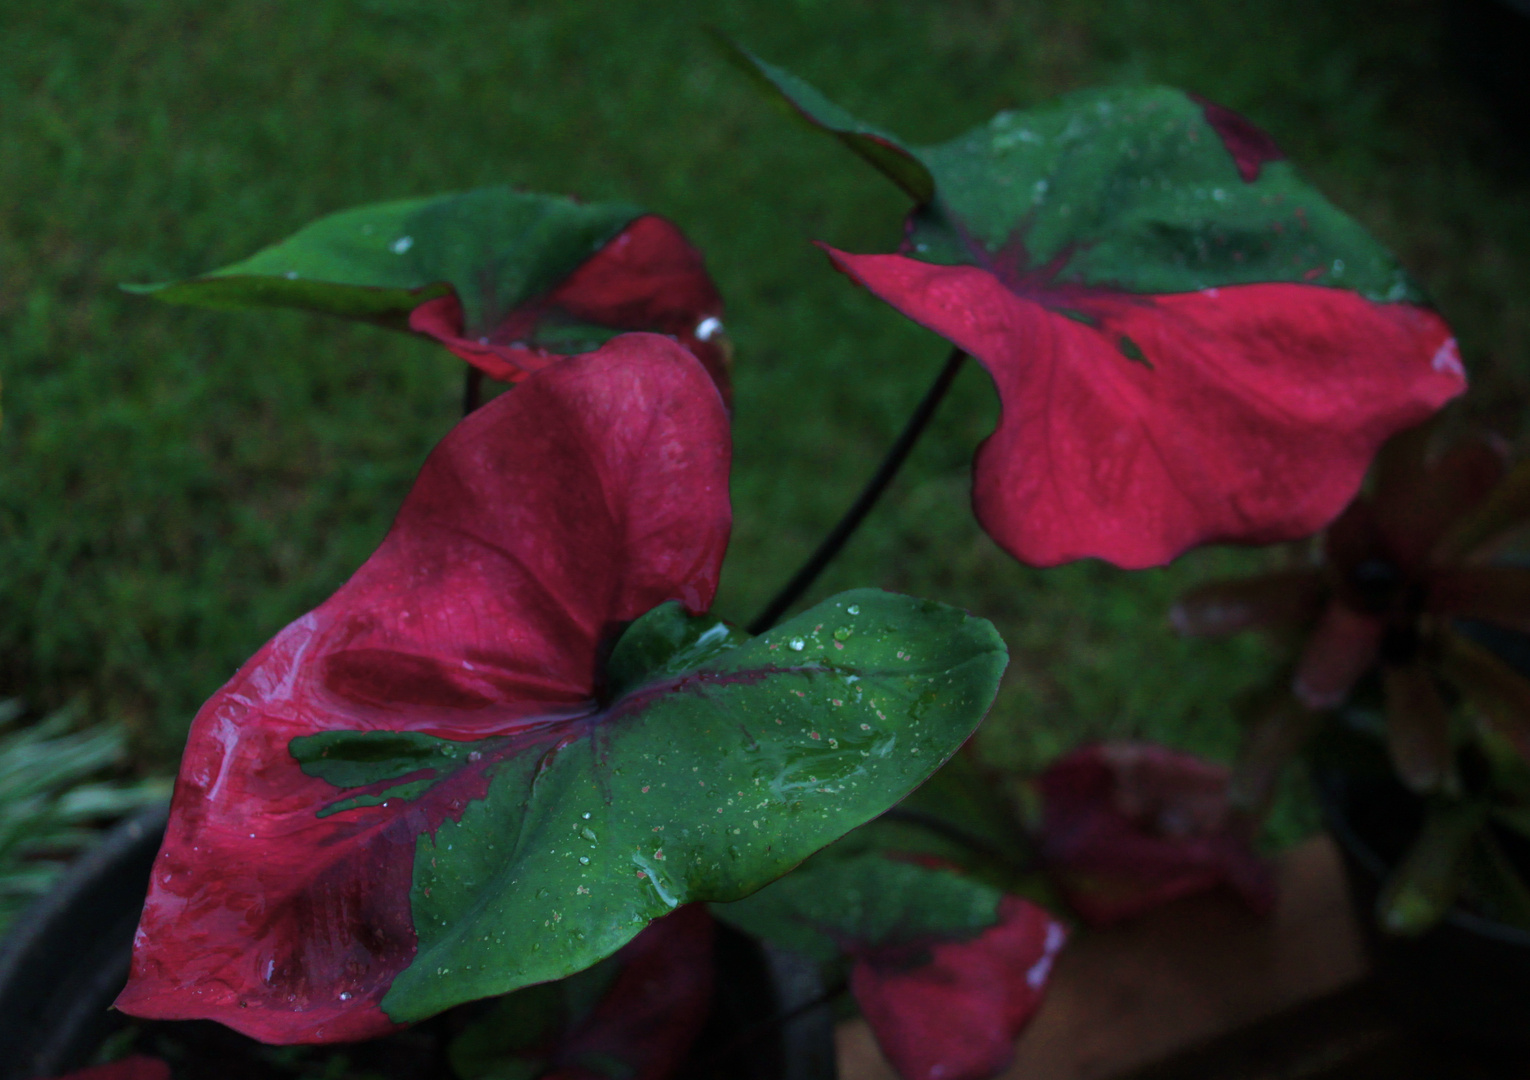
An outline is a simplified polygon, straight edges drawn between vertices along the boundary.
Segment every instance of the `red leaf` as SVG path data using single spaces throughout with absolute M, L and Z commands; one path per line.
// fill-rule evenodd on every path
M 525 731 L 552 738 L 559 720 L 590 713 L 600 647 L 619 625 L 672 598 L 698 614 L 710 605 L 729 531 L 727 419 L 716 391 L 692 356 L 664 337 L 633 334 L 538 373 L 462 421 L 430 456 L 383 545 L 331 599 L 278 634 L 196 715 L 182 763 L 167 838 L 157 860 L 135 948 L 132 978 L 116 1005 L 128 1014 L 154 1018 L 211 1018 L 268 1042 L 323 1042 L 372 1037 L 394 1026 L 376 1005 L 417 947 L 408 901 L 417 835 L 460 813 L 483 776 L 465 768 L 466 781 L 393 808 L 375 806 L 319 819 L 313 809 L 334 800 L 334 787 L 301 771 L 287 749 L 295 737 L 333 730 L 395 730 L 466 740 Z
M 140 1055 L 133 1055 L 111 1063 L 85 1068 L 59 1076 L 54 1080 L 170 1080 L 171 1074 L 168 1064 L 161 1059 Z
M 1330 522 L 1354 496 L 1375 449 L 1392 433 L 1422 420 L 1466 387 L 1450 329 L 1431 311 L 1404 304 L 1377 304 L 1349 291 L 1284 283 L 1229 286 L 1190 293 L 1151 296 L 1022 279 L 1011 287 L 977 266 L 940 266 L 894 255 L 850 255 L 827 248 L 838 267 L 887 302 L 978 358 L 994 378 L 1004 410 L 998 428 L 978 452 L 973 503 L 982 525 L 1004 548 L 1024 562 L 1043 567 L 1092 555 L 1131 569 L 1159 565 L 1194 545 L 1215 542 L 1265 543 L 1306 536 Z
M 1263 165 L 1268 162 L 1282 160 L 1286 157 L 1268 133 L 1234 111 L 1191 93 L 1190 98 L 1201 105 L 1206 121 L 1217 133 L 1233 158 L 1243 182 L 1251 183 L 1257 180 Z
M 726 398 L 730 395 L 729 354 L 721 330 L 722 300 L 706 271 L 702 255 L 670 221 L 648 214 L 634 221 L 548 294 L 513 311 L 489 336 L 475 340 L 463 337 L 463 312 L 455 294 L 423 303 L 410 314 L 410 329 L 441 341 L 451 351 L 495 379 L 514 383 L 563 356 L 525 342 L 548 319 L 592 324 L 617 330 L 651 331 L 671 335 L 700 359 Z
M 689 905 L 653 923 L 617 954 L 623 968 L 607 993 L 581 1025 L 567 1035 L 553 1057 L 553 1069 L 544 1080 L 603 1080 L 611 1074 L 582 1067 L 582 1060 L 619 1061 L 626 1069 L 620 1074 L 628 1080 L 663 1080 L 673 1075 L 694 1042 L 710 1012 L 713 988 L 712 948 L 714 925 L 704 905 Z
M 1013 1042 L 1040 1005 L 1054 958 L 1067 939 L 1065 929 L 1043 909 L 1017 896 L 1004 896 L 999 904 L 999 921 L 971 940 L 938 942 L 923 948 L 902 947 L 864 952 L 854 961 L 850 986 L 887 1059 L 905 1080 L 982 1080 L 1000 1073 L 1012 1057 Z
M 1071 905 L 1090 924 L 1102 925 L 1135 915 L 1165 902 L 1226 883 L 1257 911 L 1267 910 L 1273 901 L 1273 884 L 1268 871 L 1230 827 L 1227 799 L 1228 769 L 1149 743 L 1123 742 L 1087 746 L 1058 760 L 1036 780 L 1042 799 L 1041 852 Z

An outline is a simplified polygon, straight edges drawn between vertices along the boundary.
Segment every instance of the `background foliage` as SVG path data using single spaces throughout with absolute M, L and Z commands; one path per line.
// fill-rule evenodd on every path
M 495 183 L 635 202 L 675 219 L 704 250 L 729 306 L 737 357 L 735 540 L 717 610 L 740 622 L 752 616 L 851 498 L 944 358 L 944 345 L 836 276 L 809 237 L 853 251 L 891 250 L 907 200 L 840 147 L 784 121 L 712 49 L 699 27 L 711 22 L 813 82 L 853 112 L 921 143 L 947 138 L 1001 110 L 1098 83 L 1168 81 L 1237 108 L 1269 129 L 1310 178 L 1402 255 L 1456 327 L 1478 384 L 1472 406 L 1514 436 L 1530 361 L 1530 205 L 1504 132 L 1444 61 L 1438 0 L 1190 0 L 1168 5 L 1128 0 L 716 0 L 712 2 L 320 0 L 300 5 L 143 0 L 86 0 L 0 9 L 0 369 L 6 400 L 0 439 L 0 697 L 20 694 L 41 710 L 86 692 L 95 714 L 125 720 L 142 770 L 170 769 L 193 711 L 269 635 L 329 594 L 379 541 L 424 455 L 457 417 L 462 366 L 437 345 L 297 313 L 229 315 L 163 306 L 118 292 L 116 282 L 175 278 L 229 263 L 337 208 Z M 1208 550 L 1166 570 L 1129 575 L 1092 563 L 1041 573 L 1016 566 L 975 527 L 966 508 L 971 449 L 992 427 L 996 402 L 985 374 L 970 364 L 909 468 L 810 601 L 854 585 L 877 585 L 959 603 L 996 621 L 1016 657 L 982 745 L 997 761 L 1030 766 L 1087 736 L 1143 734 L 1225 758 L 1234 744 L 1233 697 L 1268 676 L 1270 661 L 1257 640 L 1179 643 L 1164 618 L 1171 597 L 1190 582 L 1287 555 Z

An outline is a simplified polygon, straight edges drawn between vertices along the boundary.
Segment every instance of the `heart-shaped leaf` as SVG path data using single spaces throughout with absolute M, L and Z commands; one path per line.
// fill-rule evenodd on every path
M 821 853 L 802 867 L 745 900 L 716 908 L 720 916 L 753 934 L 827 962 L 848 959 L 850 989 L 889 1061 L 908 1080 L 942 1077 L 952 1080 L 979 1080 L 999 1074 L 1010 1059 L 1015 1038 L 1039 1006 L 1055 955 L 1067 939 L 1063 926 L 1035 904 L 945 869 L 846 844 Z
M 384 732 L 380 768 L 435 741 L 527 737 L 556 717 L 588 714 L 603 653 L 622 626 L 669 599 L 701 612 L 710 604 L 729 530 L 727 419 L 717 392 L 693 357 L 661 336 L 628 334 L 594 353 L 544 370 L 462 421 L 431 455 L 383 545 L 334 597 L 278 634 L 198 713 L 188 741 L 166 841 L 155 867 L 123 1011 L 167 1018 L 212 1017 L 269 1042 L 363 1038 L 392 1027 L 377 1002 L 418 950 L 410 893 L 417 838 L 466 807 L 427 799 L 317 814 L 345 798 L 330 781 L 304 773 L 288 749 L 293 739 L 332 732 Z M 487 770 L 463 758 L 461 799 L 488 785 Z
M 632 334 L 596 353 L 544 370 L 463 422 L 433 455 L 382 548 L 334 598 L 275 638 L 203 709 L 194 723 L 167 842 L 156 866 L 130 984 L 118 1006 L 139 1016 L 208 1016 L 270 1041 L 331 1041 L 377 1033 L 459 1003 L 566 976 L 612 954 L 653 919 L 688 901 L 738 899 L 904 797 L 962 743 L 991 703 L 1006 656 L 991 626 L 951 608 L 870 590 L 844 594 L 752 640 L 699 613 L 711 598 L 726 530 L 727 418 L 698 364 L 666 339 Z
M 976 462 L 973 506 L 986 530 L 1018 559 L 1042 566 L 1093 555 L 1132 568 L 1161 564 L 1192 545 L 1217 541 L 1268 542 L 1307 535 L 1330 521 L 1353 497 L 1376 448 L 1392 433 L 1419 422 L 1465 388 L 1464 372 L 1448 328 L 1380 245 L 1297 176 L 1265 135 L 1230 111 L 1168 88 L 1110 89 L 1073 94 L 1033 110 L 1005 113 L 946 144 L 911 146 L 856 122 L 797 79 L 739 51 L 757 78 L 801 117 L 841 138 L 916 197 L 900 255 L 852 255 L 827 248 L 836 265 L 855 281 L 980 360 L 996 382 L 1004 412 Z M 908 178 L 928 175 L 929 192 Z
M 501 186 L 438 197 L 373 204 L 332 214 L 245 260 L 188 280 L 126 288 L 172 302 L 229 310 L 286 306 L 374 322 L 431 336 L 496 379 L 513 382 L 563 356 L 591 351 L 622 331 L 650 331 L 672 335 L 698 355 L 726 394 L 729 356 L 721 330 L 722 305 L 700 255 L 672 223 L 623 203 L 584 204 L 569 198 L 523 192 Z

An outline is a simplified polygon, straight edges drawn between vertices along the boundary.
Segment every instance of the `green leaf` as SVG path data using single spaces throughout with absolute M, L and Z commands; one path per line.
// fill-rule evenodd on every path
M 921 204 L 931 200 L 935 193 L 935 179 L 917 155 L 895 137 L 861 121 L 825 97 L 813 87 L 789 72 L 763 61 L 725 36 L 714 32 L 713 36 L 726 55 L 767 97 L 787 114 L 809 126 L 829 132 L 850 149 L 880 171 Z
M 235 264 L 183 281 L 123 288 L 175 303 L 229 310 L 269 307 L 296 308 L 403 327 L 409 311 L 430 299 L 454 292 L 463 306 L 465 334 L 472 336 L 488 333 L 512 309 L 555 286 L 642 212 L 633 205 L 610 203 L 582 204 L 570 198 L 522 192 L 503 186 L 435 197 L 380 203 L 345 210 L 317 220 L 285 240 Z
M 608 695 L 615 697 L 646 682 L 656 682 L 702 666 L 723 652 L 750 640 L 747 634 L 710 615 L 690 617 L 679 602 L 670 601 L 643 615 L 624 632 L 607 663 Z
M 1439 800 L 1430 803 L 1422 831 L 1412 847 L 1384 884 L 1377 901 L 1378 920 L 1385 931 L 1402 936 L 1418 936 L 1436 924 L 1457 900 L 1465 880 L 1468 856 L 1487 817 L 1487 809 L 1482 803 Z
M 712 907 L 715 915 L 751 934 L 824 963 L 836 961 L 847 941 L 866 947 L 916 945 L 933 939 L 948 940 L 974 937 L 997 922 L 1001 890 L 954 872 L 892 859 L 874 851 L 857 851 L 858 844 L 829 848 L 789 874 L 744 900 Z
M 414 962 L 395 979 L 382 1005 L 396 1021 L 413 1021 L 465 1000 L 498 994 L 584 969 L 629 941 L 647 922 L 686 902 L 739 900 L 903 798 L 957 749 L 990 706 L 1007 658 L 992 625 L 947 606 L 872 590 L 856 590 L 833 598 L 758 638 L 745 641 L 713 620 L 692 620 L 668 605 L 631 624 L 612 656 L 624 692 L 598 712 L 530 724 L 524 733 L 472 743 L 380 732 L 342 732 L 293 741 L 293 752 L 309 774 L 343 782 L 350 805 L 396 802 L 400 814 L 428 798 L 454 808 L 437 829 L 417 839 L 410 904 L 419 944 Z
M 1421 301 L 1422 294 L 1383 247 L 1303 180 L 1277 153 L 1262 159 L 1247 180 L 1232 149 L 1208 117 L 1208 106 L 1167 87 L 1112 88 L 1075 92 L 1027 111 L 1006 111 L 948 143 L 912 146 L 855 119 L 803 81 L 729 44 L 730 54 L 772 98 L 787 102 L 802 120 L 832 135 L 887 174 L 916 200 L 903 253 L 936 264 L 971 264 L 995 271 L 1012 286 L 1108 288 L 1138 293 L 1176 293 L 1241 283 L 1302 282 L 1346 288 L 1378 301 Z M 1135 360 L 1142 355 L 1137 342 L 1122 341 L 1123 354 Z M 1257 139 L 1268 138 L 1238 119 Z

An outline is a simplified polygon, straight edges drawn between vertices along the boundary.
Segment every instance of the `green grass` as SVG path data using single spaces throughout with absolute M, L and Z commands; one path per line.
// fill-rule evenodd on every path
M 8 6 L 0 35 L 0 360 L 5 412 L 0 447 L 0 691 L 48 708 L 87 691 L 95 712 L 127 723 L 144 768 L 169 768 L 195 708 L 270 634 L 333 591 L 379 541 L 423 456 L 454 420 L 461 366 L 426 342 L 298 314 L 228 315 L 173 308 L 119 293 L 115 283 L 180 277 L 237 260 L 319 215 L 354 204 L 504 182 L 595 199 L 630 199 L 674 218 L 708 254 L 738 347 L 734 541 L 718 609 L 738 620 L 750 617 L 849 501 L 942 361 L 944 345 L 836 276 L 809 238 L 859 252 L 891 249 L 906 202 L 892 187 L 832 142 L 785 122 L 715 54 L 699 27 L 709 21 L 816 83 L 858 114 L 921 142 L 948 137 L 1003 109 L 1097 82 L 1168 81 L 1237 107 L 1270 129 L 1310 177 L 1402 254 L 1456 325 L 1479 382 L 1474 408 L 1518 434 L 1530 339 L 1530 205 L 1498 162 L 1486 111 L 1439 67 L 1435 4 L 1411 0 L 1180 0 L 948 0 L 938 3 L 802 0 L 719 0 L 709 3 L 327 0 L 285 5 L 146 0 Z M 927 593 L 995 618 L 1016 656 L 984 743 L 996 757 L 1027 768 L 1085 736 L 1136 732 L 1225 757 L 1235 743 L 1231 698 L 1268 675 L 1271 661 L 1255 641 L 1184 644 L 1166 630 L 1165 606 L 1185 583 L 1258 564 L 1260 552 L 1201 552 L 1164 571 L 1129 576 L 1094 564 L 1041 573 L 1015 566 L 974 527 L 965 507 L 970 455 L 996 413 L 987 378 L 971 364 L 909 468 L 815 595 L 861 583 Z

